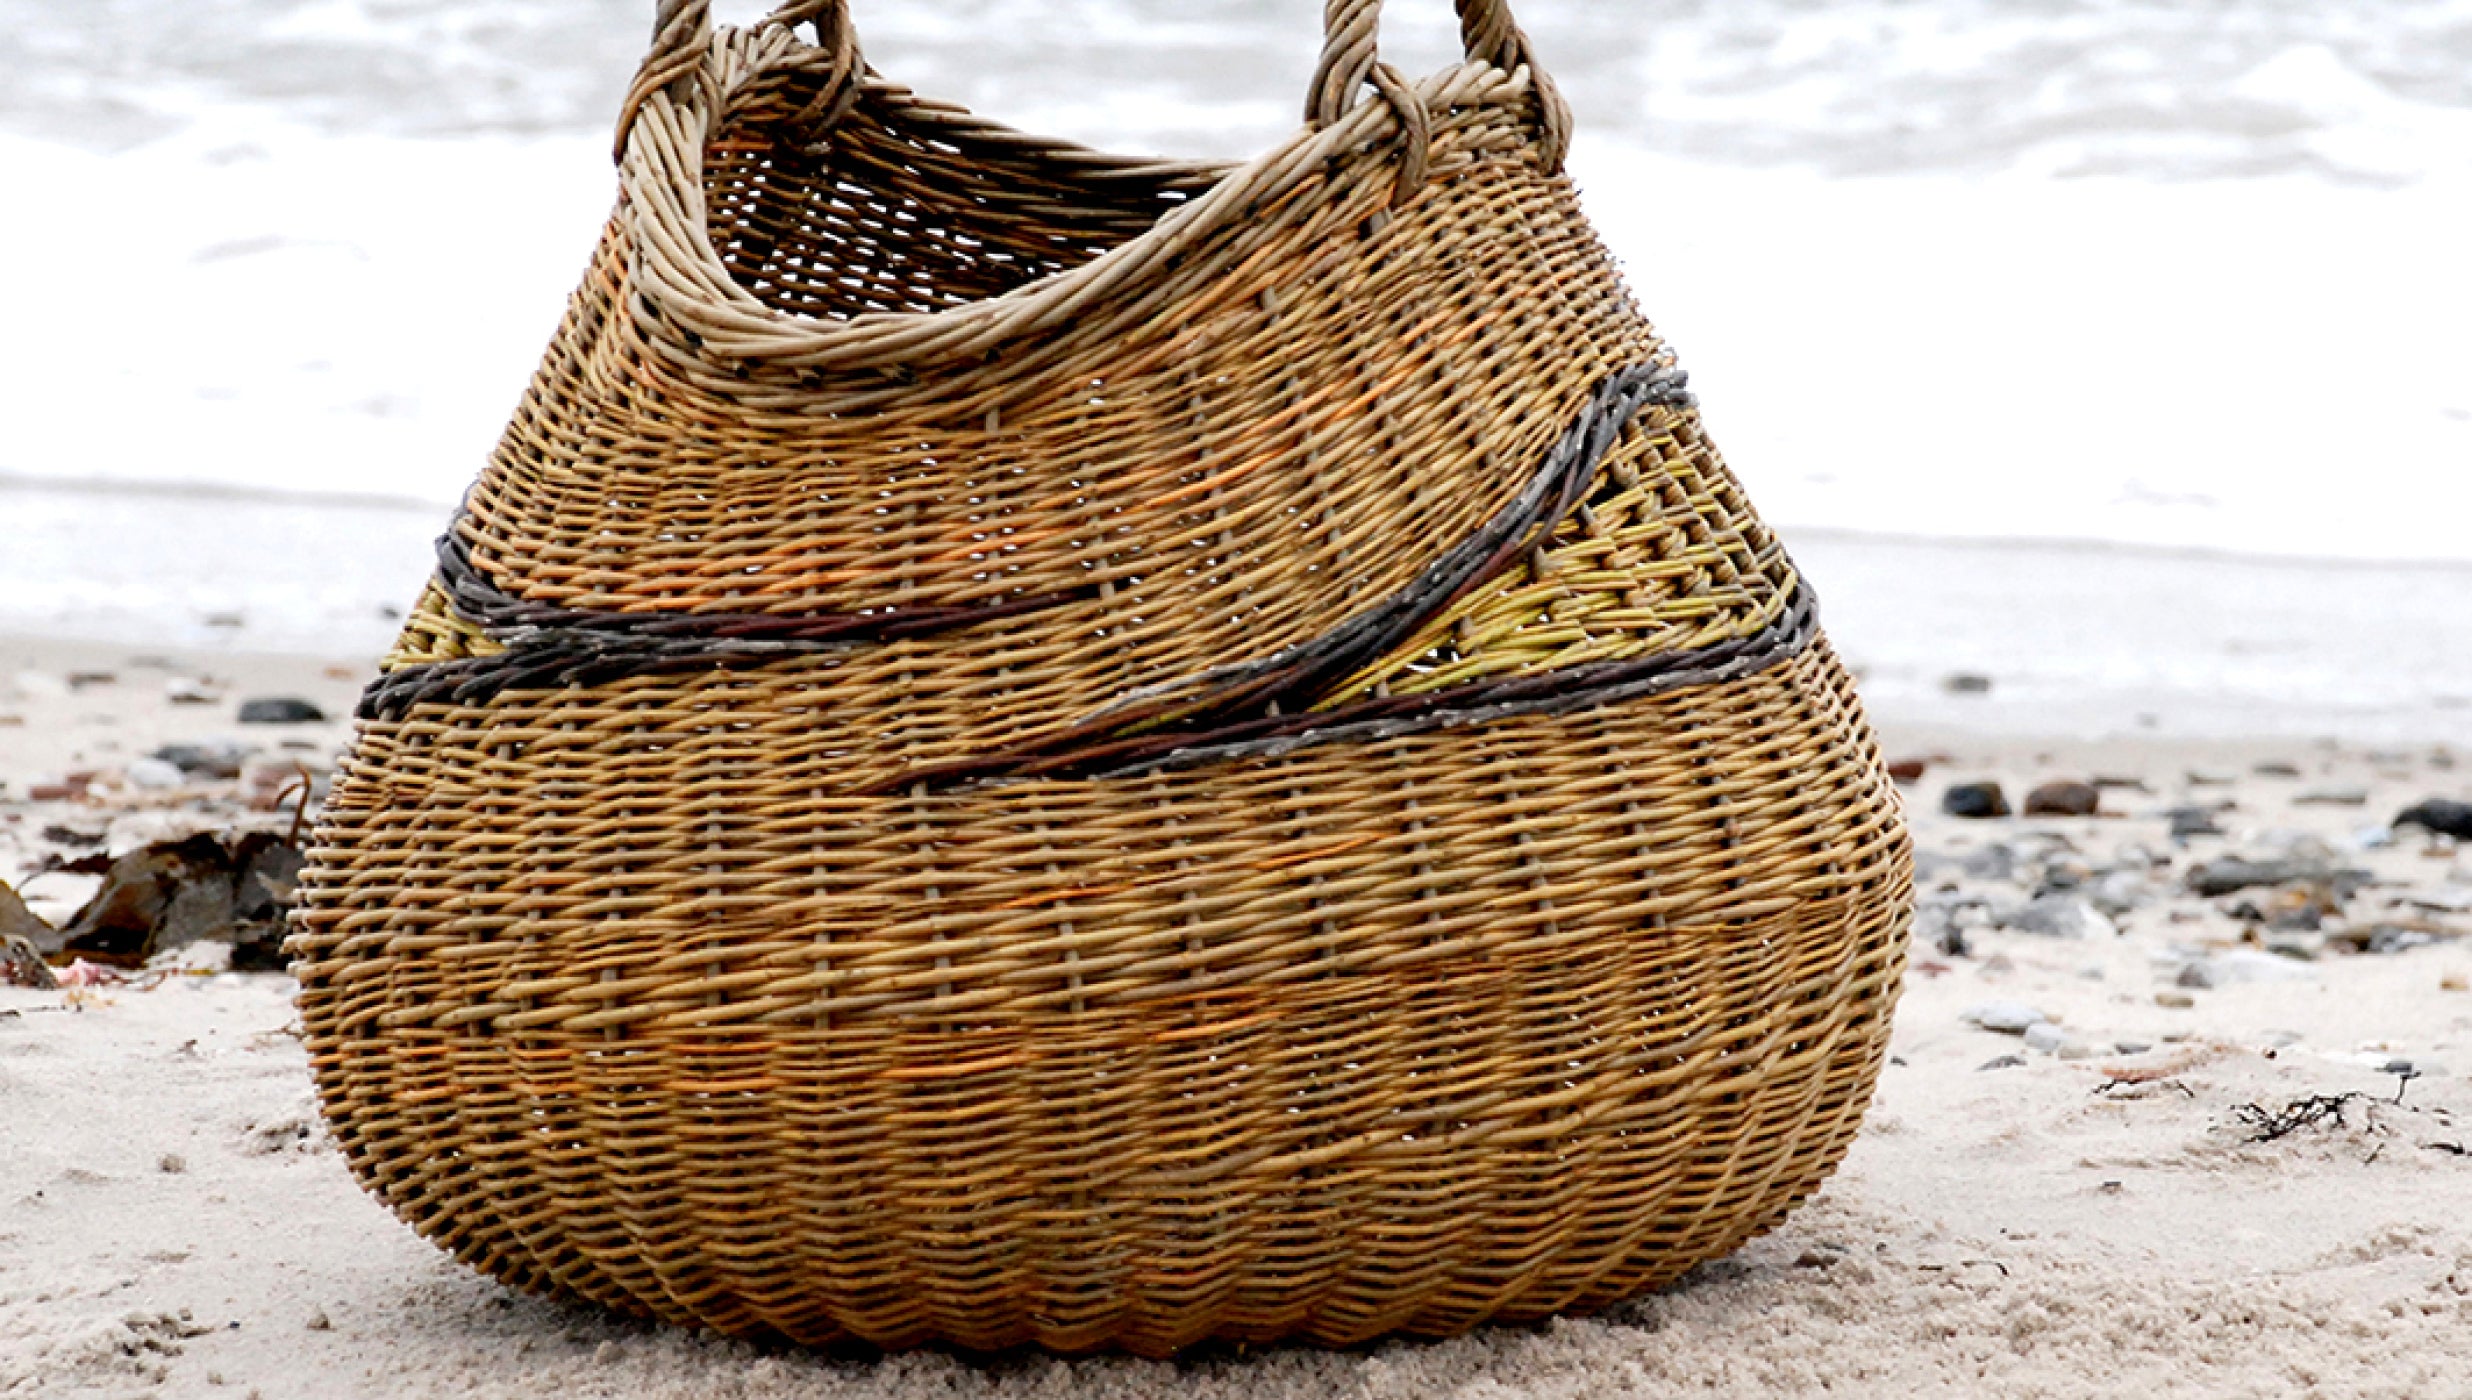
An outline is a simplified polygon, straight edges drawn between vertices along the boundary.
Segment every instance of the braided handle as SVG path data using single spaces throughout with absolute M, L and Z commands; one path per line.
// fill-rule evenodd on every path
M 711 39 L 710 0 L 659 0 L 651 45 L 622 105 L 614 154 L 622 160 L 635 119 L 652 94 L 695 72 Z M 783 0 L 762 23 L 787 27 L 811 21 L 817 32 L 814 62 L 830 71 L 827 89 L 847 91 L 848 81 L 859 73 L 863 62 L 846 0 Z
M 1307 118 L 1317 129 L 1340 121 L 1369 83 L 1391 95 L 1379 52 L 1379 29 L 1384 0 L 1326 0 L 1324 48 L 1310 89 Z M 1511 13 L 1508 0 L 1455 0 L 1466 57 L 1510 72 L 1525 65 L 1535 86 L 1544 136 L 1543 151 L 1549 168 L 1561 168 L 1574 125 L 1571 109 L 1536 57 L 1531 43 Z

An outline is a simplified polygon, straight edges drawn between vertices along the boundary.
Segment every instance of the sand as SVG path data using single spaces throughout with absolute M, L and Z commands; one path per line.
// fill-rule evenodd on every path
M 442 1257 L 359 1192 L 318 1126 L 286 977 L 185 971 L 63 992 L 0 991 L 0 1394 L 318 1397 L 1099 1397 L 1998 1396 L 2461 1396 L 2472 1385 L 2472 939 L 2472 851 L 2383 823 L 2410 801 L 2472 790 L 2472 762 L 2427 743 L 2379 751 L 2309 739 L 2042 741 L 1905 725 L 1887 716 L 1891 752 L 1933 761 L 1909 793 L 1932 901 L 1873 1116 L 1840 1174 L 1780 1231 L 1664 1292 L 1599 1317 L 1350 1351 L 1212 1352 L 1174 1365 L 1101 1358 L 822 1355 L 692 1335 L 508 1293 Z M 231 719 L 241 697 L 293 693 L 343 713 L 364 663 L 172 654 L 135 664 L 126 648 L 0 640 L 0 879 L 19 880 L 62 824 L 125 846 L 190 829 L 289 824 L 288 810 L 250 810 L 237 783 L 146 790 L 119 776 L 160 742 L 242 737 L 317 769 L 345 735 L 341 723 L 243 731 Z M 2294 957 L 2266 953 L 2233 906 L 2183 889 L 2191 865 L 2230 852 L 2308 851 L 2375 876 L 2318 934 L 2273 933 Z M 2070 939 L 1978 926 L 2031 891 L 1996 874 L 1995 846 L 2035 868 L 2147 869 L 2113 933 Z M 1998 778 L 2014 799 L 2041 779 L 2139 781 L 2105 789 L 2103 817 L 1961 822 L 1937 810 L 1948 782 Z M 1965 1023 L 1964 1013 L 1994 999 L 2027 1003 L 2058 1023 L 2059 1054 Z M 32 880 L 29 903 L 56 920 L 93 882 L 54 873 Z M 2184 804 L 2218 808 L 2223 836 L 2172 840 L 2163 813 Z M 2337 1115 L 2262 1142 L 2261 1119 L 2315 1098 Z M 170 705 L 167 683 L 204 672 L 223 682 L 216 704 Z M 96 773 L 81 800 L 34 802 L 30 790 L 79 770 Z M 2343 952 L 2378 926 L 2432 940 L 2399 952 Z M 1966 955 L 1934 946 L 1953 918 Z

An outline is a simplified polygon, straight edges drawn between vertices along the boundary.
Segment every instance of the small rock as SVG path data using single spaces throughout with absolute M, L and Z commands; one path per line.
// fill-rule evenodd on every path
M 2039 1053 L 2054 1054 L 2071 1041 L 2070 1033 L 2046 1020 L 2027 1027 L 2022 1035 L 2028 1049 Z
M 16 934 L 0 934 L 0 986 L 46 991 L 58 989 L 58 981 L 42 955 L 31 940 Z
M 2221 827 L 2215 822 L 2215 809 L 2196 806 L 2185 806 L 2171 809 L 2165 814 L 2172 837 L 2183 839 L 2200 836 L 2219 836 L 2223 834 Z
M 1909 785 L 1921 781 L 1928 771 L 1928 762 L 1920 759 L 1909 759 L 1891 762 L 1888 766 L 1888 772 L 1892 780 L 1902 785 Z
M 2047 894 L 2038 897 L 2001 919 L 2002 926 L 2015 931 L 2040 936 L 2073 939 L 2117 937 L 2119 929 L 2086 898 L 2068 894 Z
M 2028 816 L 2084 817 L 2098 814 L 2102 794 L 2093 784 L 2081 782 L 2061 781 L 2043 784 L 2032 791 L 2026 799 L 2025 812 Z
M 2191 770 L 2184 775 L 2186 784 L 2192 787 L 2226 787 L 2236 785 L 2239 779 L 2233 774 L 2199 770 Z
M 2318 961 L 2323 955 L 2327 945 L 2327 939 L 2312 934 L 2295 932 L 2281 932 L 2266 938 L 2263 944 L 2266 951 L 2273 955 L 2297 961 Z
M 1987 1072 L 2011 1069 L 2024 1066 L 2027 1062 L 2024 1057 L 2014 1054 L 2003 1054 L 1978 1066 L 1978 1072 Z
M 2140 872 L 2125 870 L 2115 870 L 2100 877 L 2088 894 L 2094 907 L 2110 918 L 2117 919 L 2143 906 L 2159 894 L 2152 879 Z
M 2156 993 L 2154 999 L 2157 1005 L 2166 1009 L 2185 1010 L 2193 1008 L 2196 1000 L 2186 991 L 2174 990 L 2164 990 Z
M 2365 788 L 2345 787 L 2315 789 L 2298 794 L 2293 800 L 2296 805 L 2357 807 L 2366 805 L 2371 797 Z
M 158 1170 L 165 1174 L 181 1174 L 186 1172 L 188 1165 L 184 1157 L 178 1154 L 163 1154 L 158 1161 Z
M 1994 689 L 1994 682 L 1990 677 L 1973 673 L 1958 673 L 1947 676 L 1942 683 L 1944 690 L 1953 695 L 1987 695 Z
M 2057 1058 L 2065 1062 L 2085 1061 L 2097 1058 L 2105 1052 L 2100 1047 L 2083 1041 L 2071 1040 L 2060 1047 L 2055 1053 Z
M 2356 888 L 2370 878 L 2366 872 L 2339 871 L 2327 860 L 2312 858 L 2254 860 L 2228 856 L 2194 866 L 2187 879 L 2188 889 L 2202 897 L 2214 898 L 2254 888 L 2274 887 L 2305 882 L 2323 882 L 2339 887 L 2346 883 Z
M 243 746 L 232 744 L 172 744 L 156 749 L 151 757 L 175 766 L 191 779 L 228 780 L 239 777 L 250 751 Z
M 2443 800 L 2432 800 L 2413 806 L 2402 813 L 2393 821 L 2395 826 L 2416 825 L 2433 833 L 2472 842 L 2472 803 Z
M 2270 953 L 2247 949 L 2242 949 L 2194 960 L 2183 967 L 2177 978 L 2178 985 L 2185 988 L 2210 989 L 2252 983 L 2311 980 L 2314 975 L 2306 965 Z
M 2302 775 L 2302 771 L 2298 766 L 2288 762 L 2278 761 L 2267 761 L 2255 765 L 2252 771 L 2258 776 L 2285 779 L 2299 779 Z
M 2442 991 L 2457 993 L 2472 992 L 2472 977 L 2462 973 L 2450 973 L 2441 977 L 2440 986 Z
M 2001 1034 L 2022 1035 L 2031 1027 L 2049 1022 L 2050 1018 L 2038 1009 L 2024 1003 L 2013 1001 L 1992 1001 L 1979 1004 L 1961 1013 L 1960 1020 L 1983 1030 Z
M 1995 842 L 1987 846 L 1967 852 L 1959 859 L 1959 866 L 1968 878 L 1980 880 L 2009 881 L 2017 877 L 2018 857 L 2014 848 L 2006 843 Z
M 168 702 L 177 705 L 204 705 L 220 703 L 223 697 L 221 689 L 202 677 L 174 677 L 166 681 L 165 692 Z
M 1976 783 L 1953 786 L 1943 796 L 1942 809 L 1946 814 L 1960 818 L 1977 820 L 2003 818 L 2012 814 L 2001 785 L 1994 783 Z
M 131 786 L 143 791 L 166 791 L 182 787 L 187 777 L 180 768 L 161 759 L 148 757 L 132 760 L 124 771 L 127 780 Z
M 308 701 L 294 697 L 273 697 L 247 700 L 240 707 L 238 718 L 243 724 L 287 724 L 322 723 L 327 719 L 323 711 Z
M 321 1308 L 313 1311 L 305 1323 L 306 1330 L 323 1331 L 331 1330 L 332 1323 L 325 1311 Z
M 2136 1056 L 2148 1053 L 2153 1047 L 2151 1042 L 2143 1040 L 2130 1039 L 2113 1042 L 2115 1052 L 2125 1056 Z
M 91 688 L 110 686 L 118 683 L 118 676 L 113 672 L 90 671 L 86 672 L 72 672 L 66 678 L 69 689 L 74 693 Z

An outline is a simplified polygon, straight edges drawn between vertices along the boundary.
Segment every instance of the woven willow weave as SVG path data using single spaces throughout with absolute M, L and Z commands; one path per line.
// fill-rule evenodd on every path
M 1306 127 L 1241 167 L 1124 160 L 1003 130 L 868 70 L 838 0 L 791 4 L 751 30 L 714 29 L 700 0 L 670 0 L 621 125 L 619 207 L 538 377 L 440 550 L 440 566 L 378 683 L 317 835 L 295 939 L 304 1023 L 332 1129 L 361 1181 L 426 1236 L 501 1280 L 730 1333 L 1169 1353 L 1209 1337 L 1341 1342 L 1604 1306 L 1735 1247 L 1808 1197 L 1846 1149 L 1877 1074 L 1903 957 L 1910 866 L 1893 790 L 1805 587 L 1711 448 L 1670 356 L 1633 305 L 1559 170 L 1570 116 L 1498 0 L 1461 0 L 1468 62 L 1412 84 L 1375 55 L 1376 0 L 1334 0 Z

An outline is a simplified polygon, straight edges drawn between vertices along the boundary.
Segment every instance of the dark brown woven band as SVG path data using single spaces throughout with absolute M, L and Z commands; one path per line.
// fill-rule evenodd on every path
M 1117 777 L 1250 758 L 1277 757 L 1302 748 L 1333 743 L 1372 743 L 1437 730 L 1480 725 L 1517 716 L 1562 715 L 1747 676 L 1795 658 L 1818 636 L 1816 597 L 1799 583 L 1783 614 L 1758 634 L 1730 642 L 1639 659 L 1532 673 L 1493 683 L 1474 683 L 1421 695 L 1371 700 L 1333 710 L 1291 715 L 1266 714 L 1206 730 L 1181 728 L 1027 758 L 992 757 L 984 764 L 932 774 L 925 781 L 931 790 L 971 779 L 1038 776 Z
M 1541 543 L 1588 495 L 1607 456 L 1640 411 L 1690 405 L 1684 375 L 1658 362 L 1618 372 L 1604 382 L 1517 496 L 1398 592 L 1327 632 L 1266 658 L 1201 673 L 1129 696 L 1031 749 L 1011 750 L 906 776 L 904 784 L 942 787 L 996 776 L 1145 770 L 1346 739 L 1375 739 L 1516 713 L 1565 711 L 1745 673 L 1798 654 L 1816 626 L 1808 594 L 1798 593 L 1785 615 L 1754 638 L 1631 662 L 1574 668 L 1308 714 L 1329 688 L 1394 649 Z M 681 614 L 581 610 L 521 599 L 496 586 L 475 562 L 458 531 L 439 543 L 440 583 L 453 610 L 509 649 L 497 655 L 406 667 L 381 677 L 362 698 L 360 715 L 369 719 L 399 718 L 420 703 L 477 705 L 509 690 L 591 686 L 629 677 L 752 664 L 996 622 L 1080 601 L 1080 595 L 1036 595 L 978 607 L 875 611 L 861 614 Z

